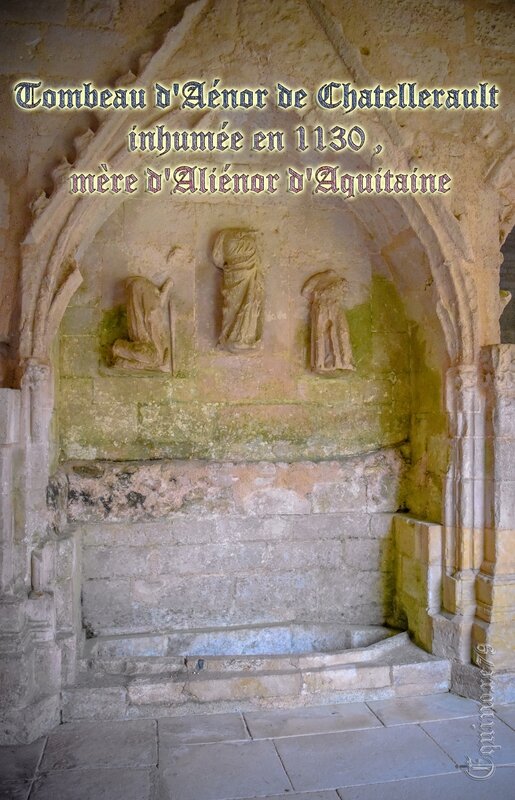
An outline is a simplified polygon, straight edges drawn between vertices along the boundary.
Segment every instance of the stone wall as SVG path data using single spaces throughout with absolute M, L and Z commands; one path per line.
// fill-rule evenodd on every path
M 394 612 L 390 621 L 395 625 L 407 628 L 417 643 L 426 649 L 431 650 L 433 639 L 433 615 L 439 613 L 441 606 L 442 582 L 443 543 L 442 526 L 420 521 L 404 515 L 396 514 L 393 521 L 394 569 Z
M 216 231 L 232 223 L 250 221 L 250 212 L 228 203 L 225 210 L 209 205 L 198 210 L 174 202 L 175 225 L 165 223 L 171 211 L 165 200 L 156 211 L 150 199 L 109 219 L 88 251 L 82 270 L 85 279 L 64 316 L 60 339 L 60 388 L 57 410 L 62 458 L 187 458 L 299 460 L 337 457 L 403 442 L 409 437 L 411 398 L 411 339 L 409 319 L 391 281 L 376 275 L 372 277 L 368 249 L 352 219 L 321 209 L 309 212 L 311 222 L 306 228 L 306 216 L 292 209 L 281 228 L 272 228 L 278 209 L 253 208 L 254 226 L 261 230 L 261 257 L 265 274 L 265 315 L 263 345 L 257 352 L 232 354 L 217 347 L 222 299 L 219 272 L 211 261 L 210 244 Z M 173 280 L 175 374 L 137 374 L 112 367 L 112 342 L 126 336 L 124 282 L 128 275 L 169 271 Z M 356 370 L 331 378 L 311 373 L 309 363 L 309 305 L 301 295 L 302 284 L 311 274 L 332 267 L 348 280 L 347 315 Z M 166 267 L 166 254 L 176 244 L 183 252 L 172 269 Z
M 82 595 L 84 628 L 91 634 L 113 634 L 298 621 L 382 624 L 392 609 L 392 559 L 391 517 L 401 502 L 400 487 L 404 461 L 397 450 L 386 450 L 338 462 L 285 464 L 258 463 L 241 465 L 198 462 L 159 462 L 152 464 L 85 464 L 67 468 L 70 523 L 80 525 L 83 564 Z

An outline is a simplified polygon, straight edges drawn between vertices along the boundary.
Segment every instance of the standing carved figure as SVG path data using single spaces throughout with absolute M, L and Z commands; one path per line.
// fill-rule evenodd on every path
M 225 229 L 219 233 L 214 243 L 212 255 L 215 265 L 223 271 L 223 279 L 222 294 L 223 298 L 222 323 L 219 345 L 225 349 L 234 352 L 254 349 L 261 343 L 264 285 L 257 250 L 256 238 L 253 231 L 241 229 Z
M 311 331 L 311 369 L 315 372 L 323 374 L 332 373 L 343 370 L 355 370 L 354 366 L 349 332 L 344 306 L 347 281 L 331 269 L 313 275 L 304 283 L 301 294 L 310 301 Z
M 115 366 L 133 370 L 145 370 L 169 372 L 172 367 L 172 353 L 170 307 L 170 292 L 173 280 L 168 279 L 160 289 L 147 278 L 140 276 L 132 276 L 127 279 L 126 287 L 127 293 L 127 317 L 129 340 L 116 339 L 112 349 Z

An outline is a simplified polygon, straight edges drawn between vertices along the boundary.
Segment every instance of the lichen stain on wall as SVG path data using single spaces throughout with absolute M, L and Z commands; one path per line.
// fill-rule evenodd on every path
M 441 405 L 441 390 L 438 373 L 425 364 L 423 339 L 419 330 L 409 321 L 393 285 L 377 275 L 371 281 L 369 299 L 349 310 L 348 317 L 357 371 L 331 380 L 312 375 L 303 366 L 297 367 L 294 381 L 264 380 L 256 382 L 252 368 L 238 370 L 241 383 L 247 382 L 256 394 L 242 402 L 232 394 L 234 373 L 228 368 L 225 385 L 220 365 L 194 369 L 184 377 L 110 374 L 103 360 L 109 341 L 123 332 L 123 316 L 119 307 L 104 313 L 100 323 L 78 335 L 70 333 L 81 306 L 68 309 L 61 334 L 61 374 L 58 413 L 62 457 L 91 459 L 201 458 L 227 460 L 285 460 L 337 458 L 411 440 L 413 464 L 410 486 L 410 510 L 432 519 L 439 519 L 441 481 L 446 468 L 446 424 Z M 306 322 L 301 325 L 303 351 L 298 358 L 303 362 L 308 339 Z M 212 397 L 201 399 L 210 384 Z M 293 342 L 299 348 L 299 336 Z
M 210 256 L 210 245 L 217 230 L 236 221 L 235 208 L 216 209 L 214 222 L 209 207 L 188 208 L 174 227 L 165 225 L 168 211 L 157 212 L 147 199 L 133 218 L 121 209 L 108 220 L 91 245 L 82 264 L 84 283 L 66 312 L 60 331 L 60 381 L 58 413 L 62 459 L 95 459 L 201 458 L 227 460 L 321 460 L 365 452 L 407 441 L 410 436 L 412 377 L 411 353 L 414 328 L 391 281 L 371 273 L 367 244 L 350 214 L 334 208 L 315 208 L 277 221 L 277 208 L 261 206 L 257 217 L 265 279 L 265 319 L 263 348 L 254 353 L 238 355 L 218 349 L 220 280 Z M 175 375 L 126 372 L 112 368 L 111 343 L 127 334 L 124 310 L 124 281 L 130 274 L 143 274 L 160 282 L 170 273 L 173 279 Z M 309 368 L 309 308 L 300 291 L 307 276 L 330 266 L 348 279 L 347 314 L 356 369 L 331 378 L 313 374 Z M 244 225 L 253 215 L 249 210 L 237 214 Z M 166 258 L 172 246 L 177 248 L 172 268 Z

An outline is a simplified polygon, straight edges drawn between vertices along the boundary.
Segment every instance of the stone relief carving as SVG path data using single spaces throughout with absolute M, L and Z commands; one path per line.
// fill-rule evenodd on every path
M 170 294 L 172 286 L 172 278 L 167 279 L 160 288 L 147 278 L 140 276 L 131 276 L 126 281 L 127 301 L 127 317 L 129 340 L 119 339 L 115 341 L 112 350 L 115 367 L 131 370 L 141 370 L 171 372 L 172 368 L 171 301 Z
M 311 345 L 310 363 L 312 371 L 321 374 L 334 374 L 344 370 L 355 370 L 349 332 L 344 306 L 344 300 L 346 293 L 347 281 L 331 268 L 313 275 L 304 283 L 301 294 L 310 301 Z
M 219 346 L 231 352 L 236 352 L 255 349 L 261 343 L 264 291 L 264 286 L 260 262 L 258 256 L 255 232 L 247 229 L 225 229 L 218 234 L 213 247 L 212 255 L 215 265 L 223 271 L 223 281 L 222 294 L 223 298 L 222 325 L 219 340 Z

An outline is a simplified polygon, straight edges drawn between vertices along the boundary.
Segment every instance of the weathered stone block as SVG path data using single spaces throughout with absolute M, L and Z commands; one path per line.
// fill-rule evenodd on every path
M 63 686 L 71 686 L 75 684 L 77 677 L 79 651 L 82 635 L 82 630 L 80 635 L 79 633 L 64 634 L 60 633 L 58 642 L 61 653 L 61 681 Z
M 14 479 L 13 472 L 13 467 L 15 448 L 10 445 L 0 445 L 0 497 L 3 497 L 9 494 L 13 489 L 13 483 Z
M 506 610 L 513 608 L 513 590 L 515 586 L 515 575 L 510 575 L 493 577 L 480 572 L 476 584 L 476 594 L 478 602 L 490 607 L 493 618 L 503 616 Z
M 317 586 L 316 592 L 318 596 L 318 613 L 322 614 L 329 609 L 337 610 L 341 613 L 353 606 L 366 606 L 387 602 L 386 592 L 387 586 L 386 576 L 376 571 L 358 571 L 354 569 L 346 569 L 344 570 L 326 570 L 315 575 L 313 583 Z
M 439 613 L 442 603 L 442 571 L 440 566 L 433 566 L 429 567 L 422 567 L 422 587 L 423 591 L 422 604 L 430 613 Z
M 151 548 L 118 546 L 113 548 L 102 547 L 98 548 L 85 547 L 83 553 L 83 573 L 86 580 L 93 579 L 130 577 L 138 577 L 152 574 L 153 570 L 149 564 L 150 557 L 155 551 Z
M 73 687 L 62 691 L 62 722 L 84 719 L 114 720 L 126 717 L 127 703 L 127 689 L 123 686 L 98 686 L 94 688 Z
M 393 529 L 393 524 L 394 516 L 390 513 L 384 513 L 378 512 L 370 516 L 369 535 L 373 538 L 382 538 L 394 536 Z
M 344 562 L 346 566 L 361 571 L 379 571 L 383 566 L 383 553 L 379 540 L 369 539 L 365 540 L 359 539 L 346 539 L 345 544 L 345 551 Z
M 17 707 L 13 708 L 7 706 L 0 723 L 0 745 L 6 745 L 34 742 L 60 723 L 60 701 L 59 694 L 43 697 L 43 698 L 21 708 Z
M 511 397 L 499 397 L 492 413 L 492 418 L 493 432 L 496 438 L 499 438 L 513 441 L 515 438 L 515 404 Z
M 515 573 L 515 530 L 492 530 L 486 529 L 484 533 L 484 548 L 485 560 L 496 564 L 496 571 L 499 573 Z
M 0 445 L 13 444 L 19 442 L 20 432 L 20 403 L 21 393 L 19 390 L 4 388 L 0 388 Z
M 60 352 L 61 374 L 70 377 L 90 377 L 94 376 L 98 373 L 99 357 L 96 337 L 88 335 L 80 336 L 63 336 L 61 339 Z
M 48 641 L 37 642 L 34 651 L 34 690 L 35 699 L 38 700 L 42 695 L 46 696 L 59 693 L 62 685 L 61 664 L 61 652 L 59 647 L 53 639 Z
M 97 633 L 108 632 L 112 629 L 130 630 L 134 627 L 138 631 L 137 622 L 134 618 L 129 602 L 131 585 L 130 580 L 112 579 L 110 580 L 89 580 L 84 582 L 82 590 L 82 600 L 84 624 L 87 631 L 91 630 Z M 150 621 L 147 617 L 145 621 L 147 625 Z
M 423 607 L 418 609 L 417 621 L 411 629 L 414 633 L 414 637 L 417 643 L 428 652 L 432 652 L 433 632 L 433 620 L 432 613 L 434 612 L 428 613 L 427 609 Z M 441 601 L 436 611 L 437 613 L 440 609 Z
M 513 40 L 513 18 L 508 7 L 497 7 L 499 8 L 479 9 L 475 11 L 475 25 L 474 38 L 477 43 L 487 47 L 494 48 L 511 53 L 515 52 L 515 46 Z
M 434 566 L 441 565 L 442 561 L 443 531 L 441 526 L 428 524 L 429 523 L 419 522 L 417 528 L 417 557 L 425 564 Z
M 72 630 L 79 621 L 78 616 L 78 611 L 76 607 L 76 590 L 72 579 L 56 582 L 54 589 L 55 612 L 56 618 L 56 625 L 59 630 Z
M 261 515 L 266 513 L 281 514 L 304 514 L 309 513 L 310 509 L 309 501 L 291 489 L 275 488 L 269 488 L 250 493 L 243 502 L 243 508 L 245 512 L 250 515 Z
M 452 659 L 458 658 L 462 663 L 466 663 L 470 662 L 472 642 L 471 639 L 471 630 L 470 619 L 457 617 L 445 613 L 433 614 L 433 645 L 432 649 L 433 653 L 439 656 Z
M 173 703 L 175 705 L 185 702 L 189 699 L 185 691 L 186 686 L 184 681 L 158 680 L 150 678 L 132 680 L 128 688 L 128 700 L 130 705 L 167 704 Z
M 136 625 L 140 630 L 165 629 L 171 627 L 195 627 L 218 626 L 233 622 L 235 617 L 240 623 L 244 621 L 238 611 L 233 608 L 234 581 L 226 576 L 211 575 L 199 576 L 182 576 L 171 575 L 147 580 L 134 579 L 130 599 L 132 625 Z M 112 620 L 111 625 L 117 625 L 117 618 Z M 102 615 L 102 607 L 98 606 L 98 613 Z M 129 621 L 125 614 L 125 625 Z
M 126 375 L 100 376 L 95 378 L 93 382 L 93 395 L 95 404 L 101 408 L 109 407 L 113 404 L 125 403 L 129 397 L 131 404 L 142 403 L 147 404 L 151 398 L 153 404 L 166 404 L 170 402 L 172 390 L 169 375 L 141 376 L 130 372 Z
M 72 577 L 75 573 L 78 565 L 77 542 L 74 536 L 67 536 L 56 540 L 55 545 L 55 568 L 57 579 L 67 579 Z
M 311 573 L 286 573 L 251 575 L 237 579 L 232 617 L 234 621 L 238 620 L 240 625 L 246 621 L 254 623 L 300 618 L 304 618 L 316 609 L 316 577 Z
M 270 571 L 296 570 L 303 571 L 313 569 L 335 569 L 344 564 L 342 542 L 332 540 L 326 541 L 322 540 L 318 542 L 306 542 L 300 541 L 289 544 L 283 543 L 268 544 L 261 566 L 264 572 Z
M 51 630 L 55 617 L 55 611 L 53 603 L 53 598 L 51 594 L 45 592 L 40 594 L 33 594 L 26 600 L 25 607 L 26 617 L 28 621 Z
M 300 673 L 250 675 L 245 677 L 228 679 L 224 678 L 210 679 L 204 677 L 190 680 L 186 686 L 187 693 L 193 698 L 206 702 L 220 700 L 235 700 L 248 698 L 261 699 L 285 696 L 295 697 L 299 695 L 302 687 L 302 679 Z
M 434 682 L 450 682 L 451 676 L 451 662 L 447 660 L 428 659 L 427 661 L 422 661 L 418 663 L 409 664 L 398 664 L 392 666 L 392 680 L 394 685 L 405 684 L 415 685 Z
M 171 549 L 164 547 L 154 548 L 149 561 L 150 573 L 157 574 L 194 575 L 223 574 L 227 575 L 258 571 L 262 569 L 266 559 L 266 545 L 262 542 L 246 542 L 242 544 L 234 543 L 207 544 L 196 546 L 181 545 Z
M 100 308 L 84 306 L 69 306 L 65 312 L 61 324 L 60 331 L 62 335 L 69 336 L 74 336 L 91 335 L 95 333 L 101 318 L 101 313 Z
M 73 466 L 67 471 L 70 489 L 69 496 L 70 518 L 76 520 L 95 520 L 108 518 L 115 522 L 129 517 L 131 521 L 167 516 L 178 511 L 194 516 L 232 515 L 308 514 L 310 501 L 315 513 L 365 512 L 364 473 L 371 486 L 378 475 L 388 476 L 388 487 L 400 478 L 401 459 L 395 450 L 348 459 L 343 462 L 308 462 L 285 464 L 262 463 L 238 464 L 197 461 L 172 461 L 148 462 L 143 465 L 102 463 L 97 465 L 97 474 Z M 102 422 L 107 431 L 110 419 Z
M 493 488 L 495 493 L 494 508 L 494 527 L 507 530 L 515 530 L 515 480 L 503 480 L 501 481 L 496 481 Z M 510 477 L 512 473 L 507 473 Z
M 5 655 L 0 660 L 0 687 L 2 707 L 9 708 L 13 708 L 21 706 L 30 700 L 33 687 L 33 677 L 31 660 L 23 654 L 10 656 Z
M 370 513 L 385 512 L 395 512 L 399 506 L 400 497 L 399 494 L 399 469 L 392 469 L 392 465 L 388 465 L 389 469 L 385 469 L 382 464 L 378 464 L 376 469 L 366 469 L 366 508 Z
M 333 513 L 350 512 L 357 508 L 364 508 L 366 501 L 365 487 L 361 476 L 356 476 L 355 480 L 348 480 L 344 483 L 335 482 L 327 483 L 316 483 L 313 487 L 312 496 L 312 509 L 313 513 Z
M 329 668 L 317 671 L 303 671 L 303 692 L 343 691 L 348 690 L 355 691 L 371 688 L 377 688 L 389 686 L 391 682 L 389 666 L 378 666 L 358 667 L 349 666 L 337 668 Z
M 216 406 L 212 404 L 173 403 L 172 408 L 169 402 L 159 403 L 149 402 L 140 404 L 139 408 L 138 435 L 141 440 L 156 443 L 169 443 L 174 457 L 179 458 L 187 458 L 212 455 L 204 443 L 213 441 L 215 435 L 214 418 L 216 411 Z
M 401 590 L 415 600 L 420 601 L 422 594 L 422 587 L 420 569 L 420 565 L 416 560 L 403 556 L 401 559 Z

